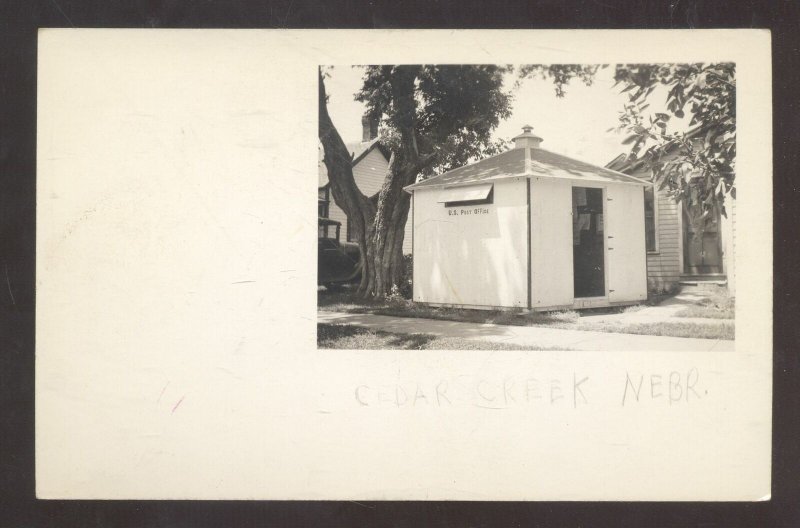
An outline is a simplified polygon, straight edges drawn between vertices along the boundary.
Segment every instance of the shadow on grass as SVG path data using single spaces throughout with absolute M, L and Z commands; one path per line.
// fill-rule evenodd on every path
M 436 336 L 429 334 L 404 334 L 375 331 L 365 328 L 349 325 L 338 325 L 318 324 L 317 329 L 318 348 L 343 348 L 341 344 L 349 344 L 348 348 L 380 348 L 403 349 L 421 349 L 436 339 Z
M 441 350 L 568 350 L 560 347 L 543 347 L 535 345 L 521 345 L 463 337 L 452 337 L 426 333 L 409 333 L 374 330 L 356 325 L 317 323 L 317 340 L 318 348 L 327 349 L 373 349 Z M 495 333 L 487 337 L 497 337 Z

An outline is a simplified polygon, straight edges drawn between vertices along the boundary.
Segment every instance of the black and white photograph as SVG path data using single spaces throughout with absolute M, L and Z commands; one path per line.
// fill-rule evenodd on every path
M 39 500 L 227 500 L 398 501 L 767 501 L 771 498 L 772 370 L 772 226 L 771 103 L 770 34 L 758 30 L 672 31 L 362 31 L 42 29 L 36 46 L 35 492 Z
M 453 64 L 320 66 L 319 75 L 317 338 L 320 349 L 404 349 L 734 351 L 736 274 L 736 64 L 732 62 L 610 63 L 600 64 Z
M 0 527 L 303 526 L 795 528 L 800 525 L 799 299 L 800 215 L 798 104 L 800 2 L 547 0 L 500 2 L 147 1 L 38 0 L 4 4 L 0 77 L 0 335 Z

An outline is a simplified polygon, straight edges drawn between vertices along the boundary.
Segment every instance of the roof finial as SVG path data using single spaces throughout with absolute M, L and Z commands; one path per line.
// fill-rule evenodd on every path
M 516 148 L 538 148 L 543 139 L 537 136 L 532 133 L 533 127 L 530 125 L 524 125 L 522 128 L 524 132 L 513 139 Z

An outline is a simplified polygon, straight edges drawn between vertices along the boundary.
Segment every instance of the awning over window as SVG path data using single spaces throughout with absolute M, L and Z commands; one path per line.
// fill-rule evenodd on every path
M 438 203 L 465 202 L 469 202 L 481 200 L 486 200 L 493 188 L 493 183 L 474 185 L 446 188 L 440 192 Z
M 319 217 L 318 220 L 319 225 L 341 225 L 341 222 L 324 217 Z

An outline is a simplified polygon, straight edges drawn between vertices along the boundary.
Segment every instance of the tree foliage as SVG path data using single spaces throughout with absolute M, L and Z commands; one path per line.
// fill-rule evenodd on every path
M 503 86 L 506 74 L 516 73 L 513 65 L 419 65 L 415 66 L 369 66 L 365 68 L 362 87 L 355 96 L 356 100 L 365 103 L 369 114 L 381 120 L 382 140 L 394 153 L 402 149 L 400 129 L 401 123 L 391 89 L 391 80 L 399 68 L 411 71 L 415 75 L 414 96 L 416 104 L 413 118 L 420 157 L 430 160 L 421 170 L 422 177 L 440 173 L 506 150 L 509 143 L 502 139 L 493 140 L 491 135 L 500 122 L 510 116 L 514 94 Z M 525 78 L 538 78 L 552 80 L 557 96 L 563 97 L 570 82 L 576 79 L 590 86 L 600 65 L 554 64 L 550 65 L 526 65 L 517 67 L 518 83 Z
M 536 64 L 534 65 L 524 65 L 519 68 L 519 78 L 516 85 L 518 85 L 525 79 L 530 78 L 551 79 L 554 85 L 556 96 L 560 98 L 566 96 L 566 88 L 572 80 L 577 79 L 587 86 L 591 86 L 593 83 L 598 70 L 608 65 L 554 64 L 546 65 Z
M 356 95 L 356 100 L 365 103 L 369 114 L 381 120 L 382 140 L 396 156 L 407 157 L 410 153 L 403 149 L 416 149 L 420 158 L 425 163 L 419 168 L 423 176 L 448 170 L 478 158 L 496 153 L 499 145 L 491 139 L 491 133 L 501 121 L 510 115 L 511 94 L 503 89 L 504 74 L 508 71 L 507 67 L 492 65 L 408 65 L 404 66 L 369 66 L 365 68 L 362 87 Z M 399 94 L 392 89 L 393 81 L 401 73 L 413 77 L 413 91 L 409 94 Z M 409 112 L 399 112 L 398 97 L 409 96 L 414 100 Z M 413 144 L 403 145 L 403 130 L 408 131 L 414 140 Z
M 629 133 L 623 143 L 631 145 L 630 158 L 641 160 L 652 173 L 654 181 L 659 188 L 668 188 L 671 195 L 685 204 L 693 222 L 702 228 L 705 218 L 716 213 L 726 215 L 725 198 L 729 193 L 735 199 L 736 119 L 736 94 L 735 65 L 731 63 L 701 64 L 618 65 L 615 70 L 615 81 L 630 98 L 621 113 L 618 128 Z M 658 85 L 667 89 L 666 104 L 667 113 L 656 113 L 645 118 L 645 112 Z M 667 132 L 671 117 L 684 118 L 688 113 L 691 117 L 688 132 Z

